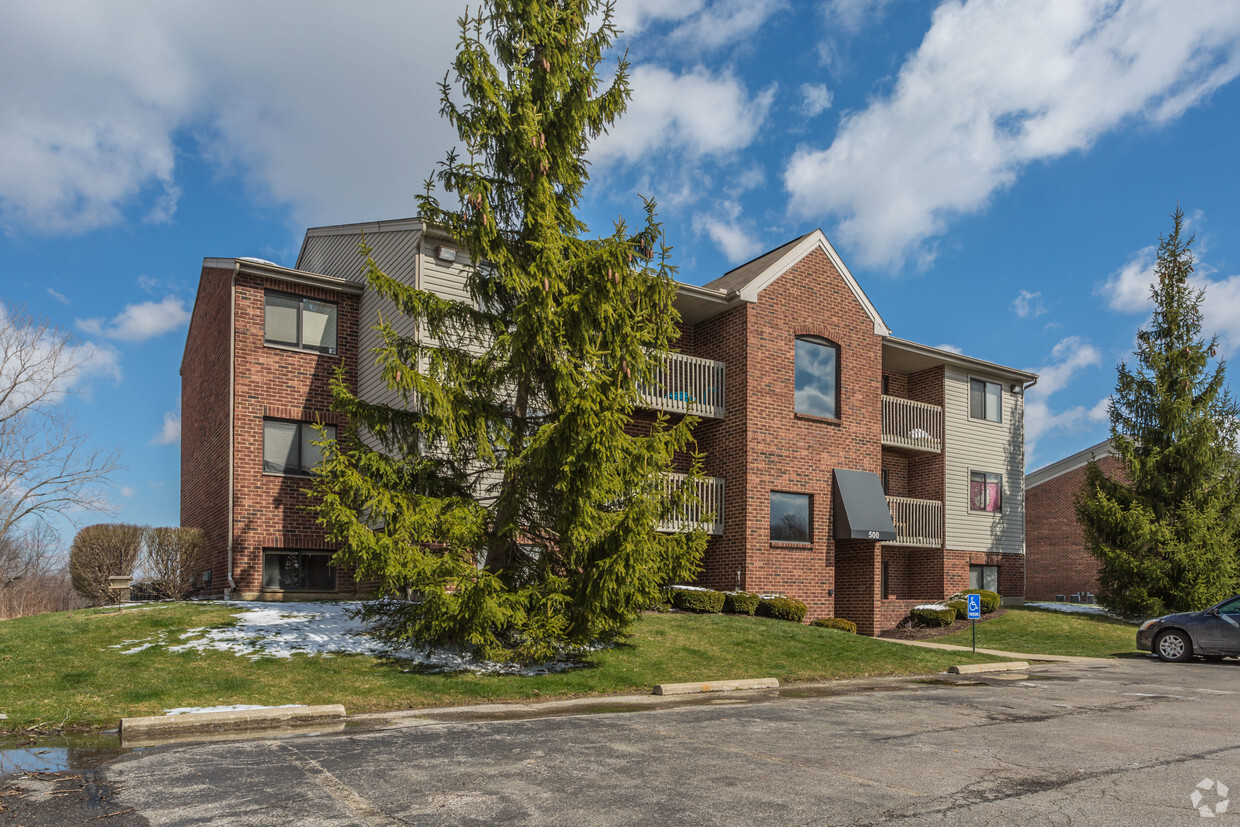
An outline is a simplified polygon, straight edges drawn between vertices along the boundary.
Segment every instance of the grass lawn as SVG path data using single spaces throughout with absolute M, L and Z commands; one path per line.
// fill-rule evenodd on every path
M 1068 613 L 1037 609 L 1009 608 L 1002 617 L 977 623 L 977 647 L 1025 653 L 1107 657 L 1138 652 L 1135 645 L 1136 625 L 1106 616 Z M 937 642 L 969 646 L 972 640 L 971 631 L 966 631 L 932 639 Z
M 350 713 L 387 711 L 487 701 L 532 699 L 646 691 L 656 683 L 774 676 L 785 682 L 938 672 L 955 663 L 994 661 L 994 657 L 929 650 L 776 620 L 721 615 L 649 614 L 635 624 L 626 643 L 591 654 L 586 667 L 556 674 L 527 677 L 429 674 L 407 671 L 409 665 L 363 655 L 301 656 L 253 660 L 217 650 L 172 653 L 158 646 L 128 655 L 111 646 L 127 640 L 143 640 L 162 633 L 172 639 L 191 628 L 232 625 L 236 609 L 217 604 L 162 604 L 150 609 L 117 610 L 93 609 L 0 621 L 0 711 L 8 714 L 0 729 L 18 730 L 40 723 L 78 728 L 114 728 L 121 717 L 162 713 L 165 709 L 236 704 L 342 703 Z

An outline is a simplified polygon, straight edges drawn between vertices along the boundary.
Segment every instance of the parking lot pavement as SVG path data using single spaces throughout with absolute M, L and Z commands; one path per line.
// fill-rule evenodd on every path
M 1236 724 L 1240 662 L 1169 664 L 1136 657 L 1110 666 L 1038 665 L 1027 675 L 988 675 L 783 690 L 713 698 L 702 704 L 650 711 L 506 720 L 451 721 L 406 719 L 391 729 L 324 736 L 165 748 L 131 754 L 101 769 L 130 815 L 153 824 L 459 824 L 505 822 L 539 824 L 1014 824 L 1198 824 L 1198 806 L 1240 821 L 1221 807 L 1220 790 L 1234 785 L 1240 797 L 1240 729 Z

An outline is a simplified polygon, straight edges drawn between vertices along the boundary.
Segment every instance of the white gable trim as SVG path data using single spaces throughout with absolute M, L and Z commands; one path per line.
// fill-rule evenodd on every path
M 740 299 L 756 303 L 758 294 L 805 257 L 816 248 L 821 249 L 841 275 L 850 290 L 873 322 L 874 334 L 888 337 L 892 333 L 822 231 L 818 229 L 808 235 L 798 244 L 762 273 L 760 277 L 753 280 L 740 291 Z

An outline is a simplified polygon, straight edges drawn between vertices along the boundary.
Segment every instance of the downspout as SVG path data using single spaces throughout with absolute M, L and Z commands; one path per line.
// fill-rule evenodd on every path
M 1027 570 L 1028 566 L 1027 559 L 1027 508 L 1025 482 L 1025 476 L 1022 472 L 1021 480 L 1022 484 L 1022 556 L 1024 557 L 1022 569 L 1022 603 L 1027 593 Z M 1024 425 L 1024 403 L 1028 390 L 1037 384 L 1038 379 L 1036 375 L 1033 380 L 1022 387 L 1022 432 Z
M 236 281 L 241 264 L 235 260 L 230 289 L 230 323 L 229 332 L 230 336 L 229 359 L 229 443 L 228 462 L 228 533 L 227 556 L 227 575 L 225 593 L 225 601 L 231 600 L 231 594 L 236 588 L 233 576 L 233 553 L 235 530 L 234 499 L 235 427 L 235 353 L 236 331 L 235 327 L 236 289 Z

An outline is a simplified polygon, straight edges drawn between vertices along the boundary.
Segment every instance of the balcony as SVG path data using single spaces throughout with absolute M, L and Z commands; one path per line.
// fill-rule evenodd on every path
M 682 513 L 665 519 L 656 527 L 657 531 L 671 533 L 690 531 L 700 528 L 711 535 L 723 535 L 724 482 L 722 478 L 706 477 L 697 481 L 693 492 L 700 502 L 690 503 Z M 665 476 L 664 490 L 670 495 L 674 487 L 684 482 L 686 475 L 673 473 Z
M 639 383 L 638 390 L 645 407 L 655 410 L 694 415 L 707 418 L 722 419 L 724 415 L 724 391 L 725 363 L 676 353 L 668 353 L 662 365 L 655 369 L 651 383 Z
M 884 395 L 882 399 L 882 445 L 909 451 L 937 453 L 942 453 L 943 410 L 940 406 Z
M 925 500 L 903 497 L 887 496 L 887 500 L 897 535 L 897 539 L 886 544 L 930 548 L 940 548 L 943 544 L 943 505 L 941 501 Z

